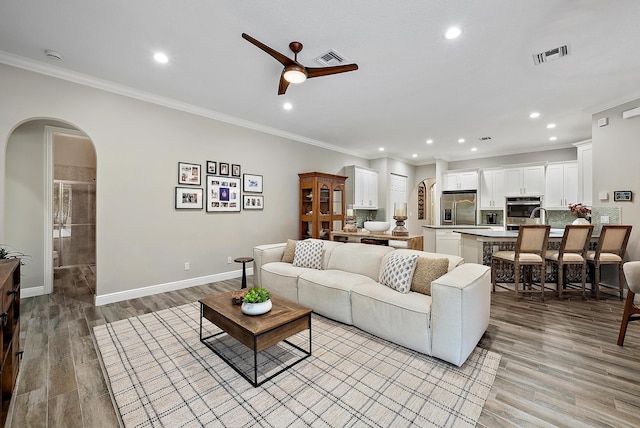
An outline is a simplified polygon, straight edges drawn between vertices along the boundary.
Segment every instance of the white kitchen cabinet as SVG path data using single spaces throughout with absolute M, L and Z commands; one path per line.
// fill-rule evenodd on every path
M 505 192 L 504 186 L 505 186 L 504 170 L 502 169 L 494 169 L 484 170 L 481 172 L 480 189 L 480 209 L 504 209 L 505 204 L 504 200 Z
M 346 185 L 345 195 L 347 204 L 353 204 L 355 209 L 378 209 L 378 174 L 376 171 L 356 166 L 347 166 L 345 169 L 345 175 L 348 177 Z
M 588 206 L 592 206 L 593 202 L 593 175 L 592 171 L 593 157 L 592 145 L 590 141 L 589 143 L 576 144 L 577 148 L 578 170 L 578 201 Z
M 577 162 L 565 162 L 561 163 L 548 164 L 546 171 L 546 183 L 544 197 L 544 206 L 548 209 L 561 209 L 568 208 L 568 204 L 574 204 L 578 202 L 578 166 Z
M 477 190 L 478 186 L 478 175 L 477 171 L 465 171 L 461 172 L 445 172 L 443 175 L 443 191 L 458 190 Z
M 505 196 L 534 196 L 543 195 L 545 190 L 545 169 L 544 165 L 536 165 L 532 166 L 505 168 L 504 172 L 505 176 Z
M 452 255 L 461 256 L 462 252 L 462 247 L 461 234 L 448 230 L 436 230 L 436 253 Z

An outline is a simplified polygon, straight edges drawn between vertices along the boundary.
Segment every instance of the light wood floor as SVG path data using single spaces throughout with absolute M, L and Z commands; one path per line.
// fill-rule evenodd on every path
M 479 346 L 498 352 L 503 356 L 496 380 L 479 421 L 479 426 L 640 426 L 640 322 L 630 324 L 624 347 L 618 347 L 616 343 L 623 303 L 616 298 L 604 301 L 558 300 L 549 296 L 544 303 L 527 297 L 515 303 L 512 293 L 498 292 L 492 296 L 491 323 Z M 116 427 L 117 421 L 91 338 L 92 326 L 195 301 L 205 296 L 241 287 L 237 279 L 96 307 L 92 305 L 93 270 L 73 268 L 57 272 L 53 295 L 22 299 L 21 323 L 21 343 L 24 355 L 10 427 Z

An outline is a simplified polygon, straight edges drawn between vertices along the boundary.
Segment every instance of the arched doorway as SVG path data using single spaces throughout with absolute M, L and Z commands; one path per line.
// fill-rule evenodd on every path
M 64 266 L 91 266 L 93 286 L 89 296 L 93 301 L 95 293 L 95 271 L 96 153 L 93 144 L 87 135 L 72 125 L 61 121 L 49 119 L 30 119 L 15 127 L 8 138 L 6 153 L 5 224 L 5 239 L 22 252 L 30 256 L 21 281 L 22 296 L 26 297 L 52 293 L 54 286 L 54 272 Z

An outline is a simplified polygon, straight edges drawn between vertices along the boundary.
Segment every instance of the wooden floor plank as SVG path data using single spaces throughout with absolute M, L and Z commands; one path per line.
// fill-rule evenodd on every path
M 536 297 L 525 297 L 516 302 L 511 292 L 492 293 L 490 326 L 478 345 L 502 354 L 497 376 L 478 423 L 482 427 L 563 426 L 606 426 L 627 427 L 640 426 L 640 323 L 630 323 L 624 348 L 616 345 L 623 304 L 617 297 L 596 301 L 590 295 L 587 300 L 574 297 L 560 301 L 549 293 L 543 303 Z M 21 347 L 25 350 L 11 426 L 57 426 L 62 415 L 81 419 L 68 422 L 76 426 L 93 427 L 98 420 L 112 426 L 116 416 L 108 396 L 104 394 L 104 380 L 96 365 L 97 356 L 90 335 L 93 326 L 195 301 L 210 295 L 240 288 L 239 278 L 96 307 L 92 303 L 96 267 L 78 267 L 56 271 L 54 294 L 21 299 Z M 59 385 L 51 376 L 67 379 Z M 72 377 L 82 384 L 74 387 Z M 49 392 L 48 382 L 56 383 Z M 58 338 L 61 344 L 50 345 Z M 55 368 L 50 371 L 50 360 Z

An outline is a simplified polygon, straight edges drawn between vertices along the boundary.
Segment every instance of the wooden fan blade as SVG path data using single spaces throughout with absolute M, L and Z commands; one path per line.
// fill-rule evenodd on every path
M 284 95 L 290 83 L 284 78 L 284 70 L 285 72 L 284 68 L 280 77 L 278 92 L 278 95 Z
M 297 64 L 293 59 L 289 58 L 257 40 L 245 33 L 241 33 L 243 38 L 256 46 L 270 55 L 278 61 L 284 66 L 293 64 Z
M 358 70 L 357 64 L 348 64 L 346 65 L 335 66 L 329 67 L 318 67 L 320 68 L 305 67 L 308 74 L 307 78 L 310 78 L 324 76 L 341 73 Z

